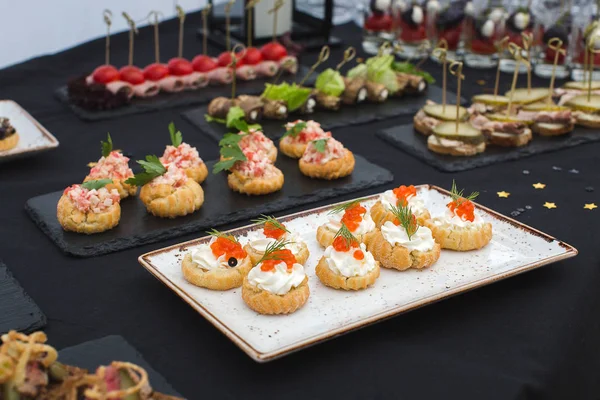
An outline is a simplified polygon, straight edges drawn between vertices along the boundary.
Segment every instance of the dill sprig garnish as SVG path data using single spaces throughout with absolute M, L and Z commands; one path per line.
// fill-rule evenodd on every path
M 293 243 L 291 240 L 280 239 L 273 242 L 267 246 L 261 258 L 256 264 L 257 265 L 265 261 L 270 260 L 282 260 L 282 257 L 278 253 L 283 250 L 289 245 Z
M 418 225 L 410 207 L 401 205 L 397 206 L 392 205 L 390 209 L 393 215 L 397 218 L 401 225 L 405 230 L 409 239 L 415 234 L 418 228 Z
M 343 222 L 340 228 L 336 233 L 334 237 L 334 241 L 337 237 L 342 237 L 345 241 L 348 248 L 351 248 L 354 243 L 358 243 L 358 241 L 356 238 Z
M 360 205 L 360 203 L 362 199 L 356 199 L 339 205 L 338 205 L 332 208 L 328 213 L 329 214 L 336 214 L 351 208 L 356 205 Z
M 238 242 L 237 238 L 231 235 L 228 235 L 213 228 L 209 231 L 207 231 L 205 232 L 211 236 L 218 238 L 223 238 L 231 241 L 235 243 L 239 243 Z
M 270 225 L 279 230 L 282 230 L 288 233 L 290 233 L 290 231 L 274 217 L 261 214 L 260 218 L 255 219 L 250 221 L 264 226 L 268 223 Z
M 451 195 L 452 199 L 456 204 L 456 206 L 458 206 L 462 203 L 467 200 L 471 201 L 478 197 L 479 193 L 480 192 L 473 192 L 468 196 L 464 196 L 464 188 L 459 191 L 456 185 L 455 181 L 454 179 L 452 184 L 451 191 Z

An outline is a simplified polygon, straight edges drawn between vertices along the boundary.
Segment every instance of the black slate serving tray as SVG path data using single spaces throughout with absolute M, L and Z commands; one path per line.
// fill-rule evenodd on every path
M 400 98 L 391 98 L 384 103 L 379 104 L 371 103 L 363 103 L 359 105 L 342 106 L 339 111 L 317 111 L 313 114 L 308 115 L 292 114 L 287 118 L 288 122 L 297 119 L 309 119 L 318 121 L 324 130 L 329 130 L 346 126 L 357 125 L 399 116 L 414 114 L 425 105 L 427 100 L 442 102 L 442 89 L 436 86 L 430 86 L 427 94 L 419 96 L 406 95 Z M 221 124 L 205 121 L 208 105 L 183 112 L 182 116 L 206 135 L 215 141 L 219 141 L 225 133 L 231 131 Z M 261 120 L 264 134 L 273 139 L 279 138 L 285 131 L 283 127 L 285 120 Z M 448 92 L 448 98 L 456 98 L 455 94 Z
M 132 363 L 138 365 L 146 370 L 148 374 L 151 387 L 158 392 L 169 395 L 181 397 L 164 378 L 148 364 L 139 352 L 126 341 L 122 336 L 112 335 L 99 339 L 90 341 L 71 347 L 65 348 L 59 351 L 59 356 L 58 360 L 64 364 L 71 365 L 86 369 L 91 372 L 95 371 L 98 366 L 103 365 L 107 365 L 114 361 L 123 361 Z
M 246 221 L 261 214 L 268 214 L 294 207 L 389 183 L 394 179 L 392 173 L 385 169 L 368 161 L 355 153 L 356 165 L 352 175 L 341 179 L 330 181 L 311 179 L 301 174 L 298 167 L 298 161 L 282 155 L 278 157 L 276 164 L 284 173 L 285 183 L 282 190 L 265 196 L 248 196 L 233 192 L 228 186 L 225 172 L 215 175 L 211 174 L 202 185 L 205 193 L 205 202 L 201 209 L 190 215 L 174 219 L 157 218 L 148 214 L 143 204 L 137 197 L 125 199 L 121 204 L 122 209 L 120 225 L 112 230 L 98 234 L 86 235 L 63 231 L 56 218 L 56 206 L 63 191 L 54 192 L 27 200 L 25 207 L 33 221 L 40 227 L 61 250 L 68 254 L 83 257 L 96 256 L 177 237 L 194 232 L 202 232 L 217 226 L 239 221 Z M 213 161 L 207 163 L 208 169 L 212 170 Z
M 458 172 L 503 162 L 515 160 L 539 154 L 554 151 L 600 140 L 600 135 L 597 131 L 578 127 L 570 134 L 557 137 L 545 137 L 534 134 L 534 138 L 529 145 L 518 148 L 507 148 L 489 145 L 485 152 L 472 157 L 457 157 L 439 154 L 429 151 L 427 147 L 427 137 L 415 131 L 412 124 L 407 124 L 378 131 L 376 135 L 381 139 L 400 149 L 443 172 Z
M 193 91 L 187 91 L 176 93 L 166 93 L 162 92 L 151 98 L 134 98 L 130 104 L 126 106 L 112 110 L 101 111 L 89 111 L 69 102 L 67 87 L 66 85 L 55 90 L 54 94 L 57 99 L 68 106 L 80 119 L 88 121 L 93 121 L 116 118 L 134 114 L 163 110 L 169 108 L 191 106 L 210 102 L 215 97 L 231 95 L 231 85 L 212 85 Z M 259 94 L 263 92 L 266 83 L 271 82 L 273 78 L 263 78 L 250 81 L 242 81 L 238 79 L 236 82 L 236 89 L 238 93 L 251 94 Z M 297 74 L 293 75 L 283 75 L 282 81 L 294 81 L 298 77 L 302 77 L 308 72 L 308 68 L 303 66 L 299 66 Z M 314 76 L 307 80 L 307 85 L 311 85 L 314 81 Z
M 25 291 L 11 273 L 4 263 L 0 260 L 0 334 L 5 333 L 11 330 L 16 330 L 22 332 L 30 332 L 41 328 L 46 325 L 46 317 L 42 312 L 38 306 Z

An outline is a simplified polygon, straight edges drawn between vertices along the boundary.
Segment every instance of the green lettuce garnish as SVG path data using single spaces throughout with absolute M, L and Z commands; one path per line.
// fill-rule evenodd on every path
M 329 68 L 319 74 L 315 83 L 315 88 L 321 92 L 327 95 L 338 97 L 343 93 L 345 89 L 345 85 L 344 80 L 341 74 L 337 71 L 333 69 Z
M 423 77 L 427 83 L 432 84 L 436 81 L 432 76 L 432 75 L 427 72 L 418 69 L 412 64 L 408 62 L 394 62 L 392 65 L 393 70 L 397 72 L 401 72 L 419 76 Z
M 347 72 L 347 77 L 351 79 L 354 78 L 358 77 L 367 79 L 368 69 L 368 67 L 363 63 L 359 63 L 361 64 L 358 64 Z
M 367 73 L 367 80 L 384 85 L 390 93 L 394 93 L 398 91 L 399 87 L 395 73 L 392 67 L 394 60 L 394 55 L 382 55 L 366 59 Z
M 308 99 L 313 89 L 298 86 L 294 82 L 291 86 L 287 83 L 282 83 L 277 85 L 266 84 L 266 88 L 262 95 L 265 98 L 272 100 L 282 100 L 286 102 L 289 111 L 294 111 L 300 108 Z

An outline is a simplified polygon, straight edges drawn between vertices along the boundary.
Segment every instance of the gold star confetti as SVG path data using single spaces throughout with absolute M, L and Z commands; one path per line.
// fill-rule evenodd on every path
M 477 80 L 477 84 L 481 86 L 485 85 L 486 81 L 484 80 Z
M 554 203 L 549 202 L 545 202 L 543 206 L 546 208 L 551 209 L 557 208 L 556 204 Z
M 540 183 L 539 182 L 532 185 L 535 189 L 544 189 L 546 186 L 546 184 Z
M 509 192 L 501 191 L 502 192 L 497 192 L 498 197 L 503 198 L 507 198 L 511 195 L 510 194 Z
M 596 208 L 598 208 L 598 207 L 595 203 L 591 203 L 589 204 L 585 204 L 584 209 L 592 210 Z
M 97 162 L 91 162 L 86 165 L 90 168 L 92 168 L 97 165 Z

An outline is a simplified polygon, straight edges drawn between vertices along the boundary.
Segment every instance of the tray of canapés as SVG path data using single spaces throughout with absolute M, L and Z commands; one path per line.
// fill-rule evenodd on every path
M 30 199 L 25 206 L 34 221 L 62 250 L 74 255 L 85 256 L 99 255 L 249 218 L 267 210 L 272 212 L 388 183 L 394 178 L 390 172 L 354 154 L 315 121 L 296 121 L 288 124 L 289 129 L 279 143 L 279 148 L 259 130 L 250 127 L 243 119 L 243 113 L 240 109 L 235 125 L 239 131 L 227 134 L 220 142 L 220 160 L 206 163 L 200 158 L 196 149 L 183 141 L 182 133 L 171 123 L 169 127 L 171 144 L 167 145 L 162 156 L 150 155 L 138 162 L 142 170 L 135 175 L 129 164 L 129 159 L 119 150 L 114 149 L 111 135 L 102 144 L 102 157 L 92 165 L 82 184 L 71 185 L 62 192 L 56 192 Z
M 139 262 L 150 272 L 208 320 L 256 361 L 265 362 L 352 330 L 486 284 L 577 254 L 573 247 L 473 202 L 478 193 L 465 194 L 453 184 L 451 192 L 430 185 L 400 186 L 377 195 L 322 207 L 278 218 L 264 215 L 251 225 L 224 232 L 212 230 L 209 236 L 150 252 L 139 257 Z

